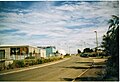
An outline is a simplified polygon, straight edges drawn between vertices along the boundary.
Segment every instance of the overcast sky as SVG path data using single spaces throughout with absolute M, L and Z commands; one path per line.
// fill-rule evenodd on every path
M 100 46 L 102 39 L 102 37 L 106 32 L 108 28 L 108 21 L 111 17 L 111 15 L 117 15 L 118 17 L 119 11 L 119 6 L 117 1 L 105 1 L 99 2 L 91 1 L 87 2 L 79 1 L 66 1 L 68 2 L 62 1 L 48 1 L 42 2 L 44 1 L 40 2 L 0 2 L 0 43 L 4 45 L 10 45 L 15 44 L 13 45 L 23 44 L 27 44 L 37 46 L 45 46 L 47 45 L 56 46 L 57 49 L 64 49 L 67 53 L 70 50 L 71 53 L 76 53 L 78 48 L 82 49 L 86 47 L 94 48 L 96 46 L 95 41 L 96 43 L 95 35 L 95 31 L 99 32 L 98 33 L 98 41 Z

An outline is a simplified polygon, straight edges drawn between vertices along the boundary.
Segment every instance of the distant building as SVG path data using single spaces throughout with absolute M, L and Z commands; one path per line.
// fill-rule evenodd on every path
M 58 52 L 62 55 L 66 55 L 66 54 L 65 50 L 58 50 Z
M 53 46 L 49 46 L 47 47 L 46 48 L 46 56 L 49 57 L 54 56 L 55 51 L 56 53 L 56 48 Z
M 46 49 L 42 47 L 38 47 L 40 51 L 40 55 L 42 58 L 46 58 Z
M 56 56 L 54 54 L 56 51 L 56 47 L 54 46 L 48 46 L 46 47 L 38 47 L 38 48 L 47 50 L 46 51 L 46 57 Z

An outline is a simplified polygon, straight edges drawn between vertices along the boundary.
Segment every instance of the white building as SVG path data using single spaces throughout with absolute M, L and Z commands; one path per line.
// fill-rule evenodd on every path
M 40 50 L 36 47 L 31 46 L 27 45 L 14 45 L 10 46 L 6 45 L 8 46 L 0 46 L 0 59 L 4 60 L 2 59 L 9 60 L 18 60 L 25 59 L 27 57 L 34 56 L 38 58 L 42 57 L 40 55 Z
M 59 53 L 63 55 L 67 55 L 66 54 L 65 50 L 58 50 Z
M 40 55 L 42 58 L 46 58 L 46 50 L 42 48 L 40 48 Z
M 42 57 L 43 58 L 47 57 L 46 56 L 46 49 L 42 49 L 41 47 L 41 49 L 39 48 L 27 45 L 0 45 L 0 67 L 3 67 L 9 65 L 11 63 L 13 63 L 13 60 L 21 60 L 26 58 L 27 57 L 33 57 L 37 58 L 37 59 Z

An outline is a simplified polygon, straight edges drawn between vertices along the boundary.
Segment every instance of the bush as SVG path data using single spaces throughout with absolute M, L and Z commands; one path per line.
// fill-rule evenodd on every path
M 20 68 L 20 67 L 24 67 L 25 65 L 24 64 L 24 60 L 16 60 L 12 63 L 15 64 L 15 67 Z
M 64 55 L 65 59 L 67 57 L 71 57 L 70 54 L 68 54 Z
M 37 63 L 39 64 L 46 63 L 59 60 L 63 58 L 57 57 L 51 57 L 53 58 L 43 59 L 37 59 Z
M 111 57 L 111 58 L 108 59 L 107 64 L 106 71 L 108 76 L 109 75 L 115 77 L 119 76 L 119 61 L 117 61 L 117 59 Z M 114 63 L 113 64 L 113 62 L 114 62 Z
M 24 60 L 25 62 L 24 61 L 25 66 L 34 65 L 38 64 L 36 60 L 34 59 L 26 59 Z
M 90 57 L 96 57 L 96 54 L 92 54 L 90 55 L 88 56 Z
M 44 63 L 43 62 L 43 59 L 37 59 L 37 63 L 40 64 Z
M 24 59 L 35 59 L 35 57 L 33 56 L 29 56 L 31 57 L 27 57 Z
M 0 71 L 4 70 L 4 67 L 0 67 Z
M 12 63 L 13 64 L 9 64 L 7 67 L 7 69 L 11 69 L 15 68 L 14 64 Z
M 37 64 L 36 60 L 31 60 L 31 65 L 36 65 Z

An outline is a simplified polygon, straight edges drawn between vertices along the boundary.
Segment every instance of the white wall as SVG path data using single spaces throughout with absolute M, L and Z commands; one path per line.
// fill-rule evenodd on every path
M 40 56 L 45 58 L 46 56 L 46 50 L 44 49 L 40 49 Z
M 8 65 L 13 63 L 13 60 L 6 60 L 5 62 L 5 66 L 9 66 Z
M 39 48 L 30 46 L 29 49 L 29 54 L 32 53 L 32 56 L 37 56 L 37 58 L 38 58 L 42 57 L 40 55 L 40 49 Z M 33 54 L 34 50 L 36 54 Z

